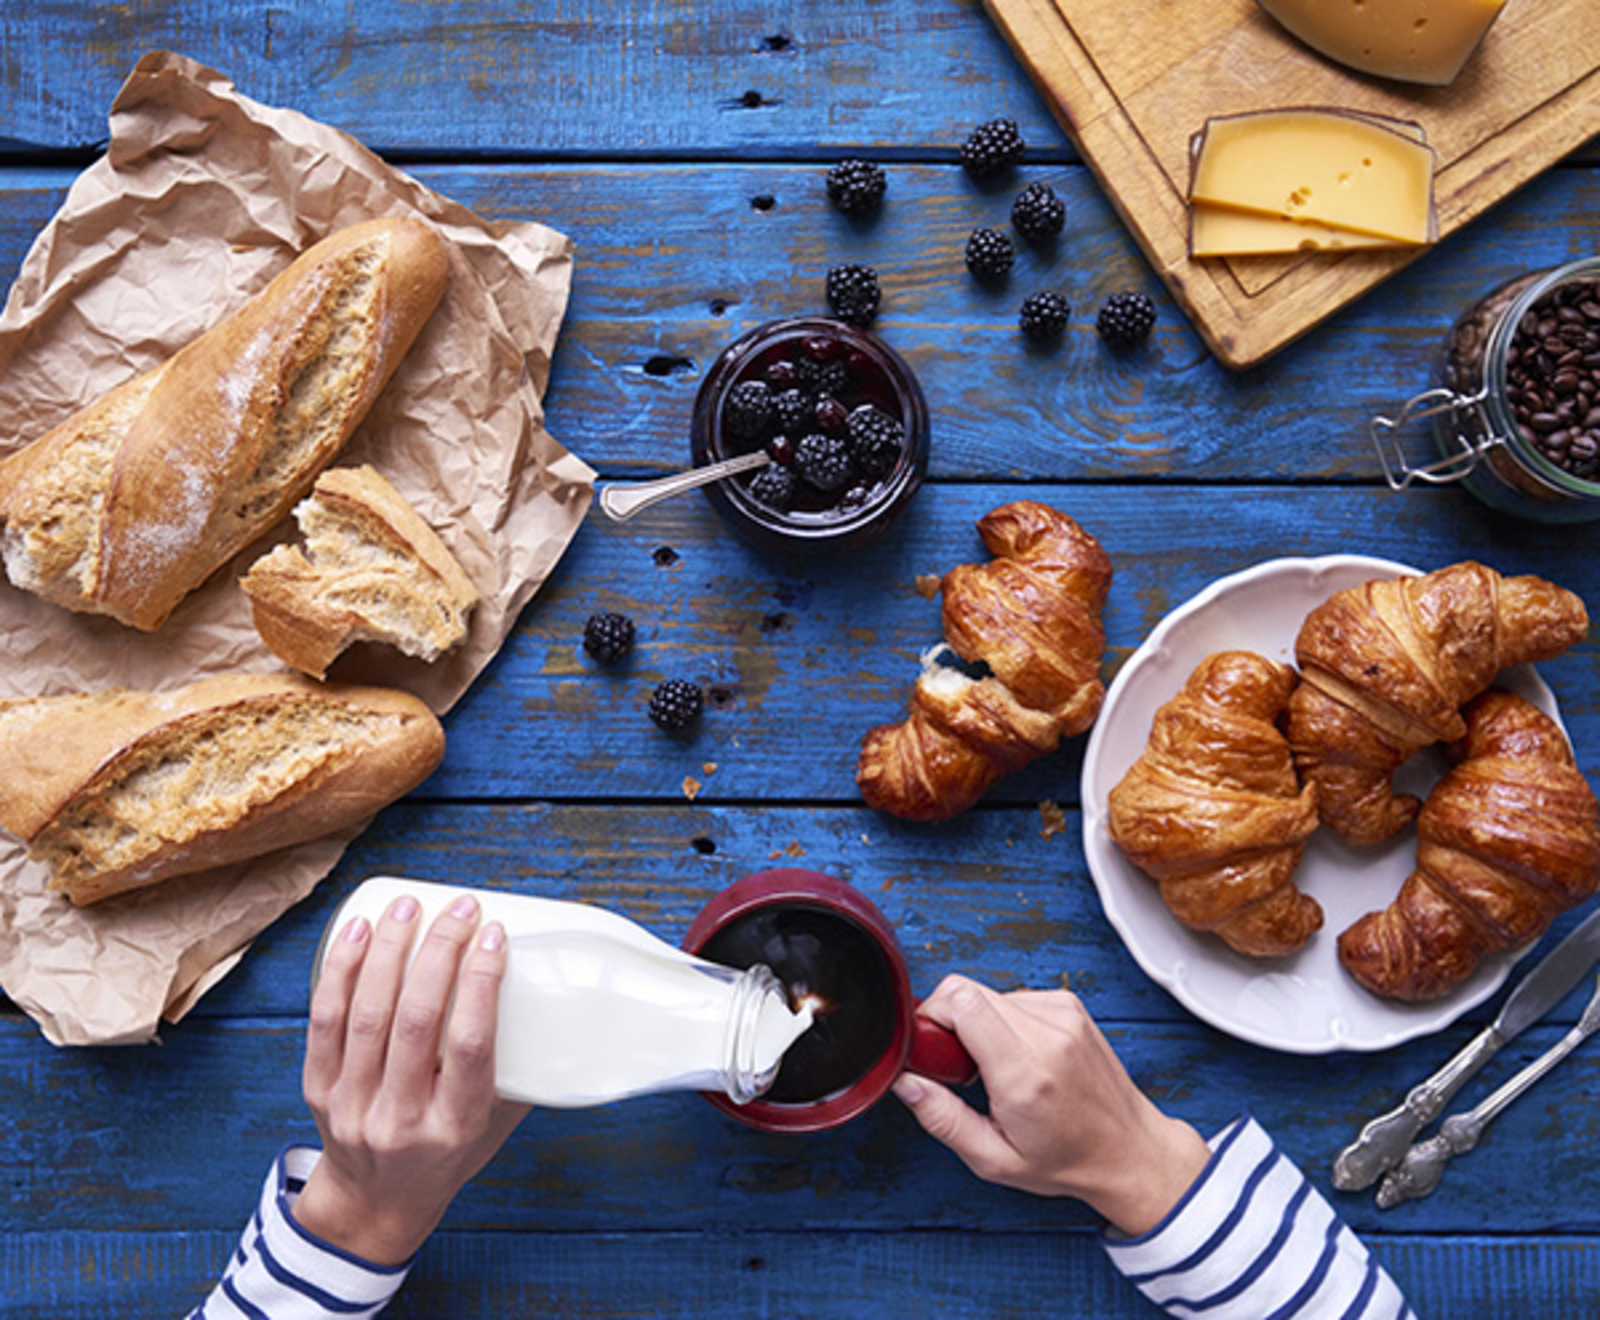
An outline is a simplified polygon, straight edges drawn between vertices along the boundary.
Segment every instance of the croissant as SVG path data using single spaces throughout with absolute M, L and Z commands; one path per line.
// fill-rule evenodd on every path
M 1292 877 L 1317 820 L 1315 787 L 1299 785 L 1288 744 L 1276 725 L 1297 679 L 1292 668 L 1244 650 L 1206 656 L 1175 697 L 1157 711 L 1147 747 L 1109 794 L 1109 826 L 1112 837 L 1130 860 L 1157 880 L 1163 900 L 1183 926 L 1215 933 L 1237 952 L 1258 957 L 1283 955 L 1299 949 L 1324 922 L 1320 904 L 1294 887 Z
M 1580 904 L 1600 890 L 1600 808 L 1559 727 L 1535 707 L 1507 691 L 1493 689 L 1470 704 L 1465 712 L 1466 736 L 1451 749 L 1459 763 L 1434 786 L 1419 814 L 1416 867 L 1389 908 L 1360 917 L 1338 940 L 1339 958 L 1353 977 L 1374 994 L 1406 1001 L 1426 1001 L 1445 994 L 1469 976 L 1484 956 L 1524 945 L 1542 935 L 1560 913 Z
M 1109 558 L 1097 540 L 1068 516 L 1035 501 L 1018 501 L 990 511 L 976 525 L 994 559 L 986 564 L 955 566 L 941 580 L 943 626 L 949 648 L 980 671 L 977 676 L 926 660 L 904 722 L 872 728 L 862 743 L 856 779 L 864 800 L 874 808 L 914 821 L 950 819 L 977 802 L 997 778 L 1055 750 L 1062 738 L 1080 733 L 1092 724 L 1105 694 L 1098 670 L 1105 640 L 1100 616 L 1113 572 Z
M 1426 745 L 1459 739 L 1465 730 L 1459 708 L 1488 687 L 1503 667 L 1553 658 L 1587 635 L 1588 615 L 1580 598 L 1536 576 L 1509 578 L 1470 560 L 1422 576 L 1377 580 L 1338 592 L 1307 615 L 1297 638 L 1296 655 L 1303 681 L 1289 702 L 1287 733 L 1302 777 L 1317 785 L 1320 818 L 1350 843 L 1371 844 L 1389 838 L 1414 818 L 1421 803 L 1413 797 L 1394 795 L 1391 777 L 1401 764 Z

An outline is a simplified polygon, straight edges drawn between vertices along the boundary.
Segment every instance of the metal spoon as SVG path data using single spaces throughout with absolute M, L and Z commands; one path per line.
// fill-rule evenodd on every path
M 765 466 L 772 461 L 765 451 L 756 451 L 667 477 L 643 482 L 610 483 L 599 495 L 599 506 L 612 521 L 625 521 L 644 509 L 660 501 L 724 478 Z
M 1384 1209 L 1428 1195 L 1438 1184 L 1451 1157 L 1474 1149 L 1488 1123 L 1600 1027 L 1600 978 L 1596 978 L 1596 992 L 1576 1025 L 1558 1042 L 1472 1110 L 1446 1118 L 1437 1135 L 1412 1146 L 1399 1166 L 1385 1175 L 1377 1193 L 1377 1204 Z

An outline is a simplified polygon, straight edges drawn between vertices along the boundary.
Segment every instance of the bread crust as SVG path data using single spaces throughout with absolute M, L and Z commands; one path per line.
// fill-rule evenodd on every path
M 161 693 L 120 690 L 0 702 L 0 759 L 13 770 L 0 781 L 0 825 L 28 843 L 30 856 L 52 865 L 51 888 L 81 905 L 175 876 L 241 861 L 359 824 L 424 780 L 444 756 L 444 732 L 428 706 L 409 694 L 392 689 L 319 684 L 298 675 L 224 675 Z
M 11 582 L 75 611 L 106 614 L 143 631 L 155 630 L 190 591 L 286 513 L 350 437 L 441 299 L 448 279 L 448 256 L 438 233 L 419 219 L 386 217 L 345 228 L 307 250 L 255 297 L 158 366 L 84 408 L 0 464 L 0 541 Z

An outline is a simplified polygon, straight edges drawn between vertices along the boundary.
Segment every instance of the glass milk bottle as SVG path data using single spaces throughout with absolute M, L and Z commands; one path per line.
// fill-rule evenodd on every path
M 711 963 L 671 946 L 619 914 L 585 904 L 380 876 L 361 883 L 330 921 L 316 959 L 318 969 L 331 938 L 357 915 L 375 924 L 395 899 L 409 894 L 421 907 L 413 956 L 431 922 L 462 894 L 470 891 L 480 904 L 482 922 L 498 921 L 506 930 L 508 963 L 501 990 L 496 1045 L 496 1092 L 505 1098 L 548 1107 L 584 1107 L 663 1090 L 720 1091 L 741 1105 L 761 1095 L 773 1082 L 784 1052 L 812 1023 L 811 1006 L 791 1010 L 783 987 L 765 965 L 739 970 Z

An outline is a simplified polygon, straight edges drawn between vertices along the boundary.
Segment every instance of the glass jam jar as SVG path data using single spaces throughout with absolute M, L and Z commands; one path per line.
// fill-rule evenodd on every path
M 763 323 L 728 346 L 713 363 L 698 392 L 691 425 L 691 453 L 696 468 L 764 448 L 773 461 L 767 467 L 702 487 L 709 502 L 741 537 L 760 548 L 785 552 L 853 550 L 880 534 L 906 508 L 922 484 L 928 460 L 929 416 L 923 393 L 908 364 L 879 337 L 844 322 L 808 316 Z M 806 477 L 817 472 L 800 449 L 814 445 L 822 451 L 824 464 L 836 458 L 838 481 L 831 472 L 815 481 Z M 792 402 L 802 412 L 789 417 L 783 405 Z M 754 390 L 754 407 L 745 407 Z
M 1397 417 L 1374 417 L 1369 432 L 1390 486 L 1398 491 L 1418 481 L 1433 485 L 1459 482 L 1490 506 L 1532 520 L 1559 524 L 1600 520 L 1600 257 L 1590 257 L 1520 276 L 1492 288 L 1456 321 L 1440 350 L 1432 388 L 1408 401 Z M 1408 462 L 1399 432 L 1407 423 L 1429 420 L 1438 457 L 1415 466 Z

